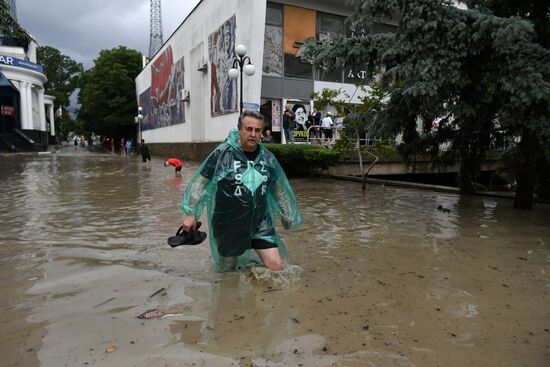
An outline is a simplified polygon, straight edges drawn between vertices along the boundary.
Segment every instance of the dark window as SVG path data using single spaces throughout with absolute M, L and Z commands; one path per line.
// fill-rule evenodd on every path
M 285 77 L 299 78 L 306 79 L 312 79 L 312 65 L 310 64 L 304 63 L 298 58 L 291 54 L 284 54 Z
M 331 82 L 342 82 L 342 68 L 338 68 L 330 71 L 323 71 L 319 69 L 316 69 L 315 78 L 315 80 Z
M 380 23 L 376 23 L 372 26 L 372 30 L 371 32 L 376 34 L 377 33 L 391 33 L 396 31 L 397 27 L 393 25 Z
M 324 13 L 319 12 L 317 18 L 317 34 L 319 39 L 321 34 L 344 34 L 344 25 L 345 17 L 337 15 Z
M 329 38 L 331 34 L 344 34 L 344 25 L 345 17 L 337 15 L 318 12 L 317 15 L 317 39 L 321 41 Z M 316 80 L 331 82 L 342 82 L 342 69 L 340 68 L 334 70 L 328 71 L 316 70 L 315 75 Z
M 268 2 L 270 3 L 267 3 L 266 16 L 266 24 L 283 26 L 283 10 L 281 5 L 272 3 Z
M 369 27 L 365 27 L 357 26 L 357 28 L 353 29 L 348 28 L 346 32 L 347 35 L 350 36 L 363 37 L 369 34 L 396 32 L 397 26 L 389 24 L 383 23 L 375 23 Z

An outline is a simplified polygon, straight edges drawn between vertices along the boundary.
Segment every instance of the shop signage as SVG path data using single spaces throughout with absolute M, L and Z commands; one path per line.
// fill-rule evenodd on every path
M 246 109 L 254 110 L 258 110 L 260 109 L 260 105 L 256 103 L 244 102 L 243 103 L 243 108 Z
M 20 59 L 5 55 L 0 55 L 0 64 L 14 67 L 23 68 L 29 70 L 35 71 L 41 73 L 43 73 L 43 66 L 26 60 Z
M 14 116 L 15 114 L 15 110 L 13 106 L 0 106 L 0 114 L 6 116 Z

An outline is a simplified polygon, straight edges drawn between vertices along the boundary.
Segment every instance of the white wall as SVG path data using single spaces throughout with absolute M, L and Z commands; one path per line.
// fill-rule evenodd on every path
M 191 90 L 191 73 L 202 73 L 197 71 L 198 65 L 190 65 L 190 51 L 203 42 L 203 60 L 208 64 L 208 36 L 218 28 L 225 21 L 235 14 L 236 18 L 236 45 L 241 44 L 247 46 L 249 56 L 255 66 L 256 73 L 251 77 L 244 75 L 243 102 L 260 103 L 263 54 L 266 2 L 255 0 L 202 0 L 156 55 L 157 58 L 168 46 L 172 47 L 174 63 L 184 56 L 184 78 L 185 88 L 190 90 L 190 102 L 185 104 L 185 123 L 178 124 L 166 127 L 143 131 L 142 137 L 149 143 L 189 142 L 197 140 L 191 135 L 196 133 L 192 131 L 191 110 L 193 103 L 202 103 L 202 112 L 204 127 L 204 141 L 223 141 L 226 137 L 229 130 L 236 127 L 239 112 L 213 117 L 210 112 L 210 66 L 208 66 L 208 73 L 204 75 L 202 91 Z M 151 66 L 153 59 L 136 78 L 136 89 L 137 97 L 151 85 Z M 237 86 L 237 94 L 241 87 Z

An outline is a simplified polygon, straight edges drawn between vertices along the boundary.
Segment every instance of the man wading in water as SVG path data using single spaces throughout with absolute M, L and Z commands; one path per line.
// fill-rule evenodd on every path
M 232 130 L 224 143 L 220 144 L 203 162 L 187 186 L 180 205 L 185 215 L 182 225 L 185 231 L 194 230 L 205 205 L 207 206 L 210 229 L 210 243 L 212 255 L 219 270 L 226 271 L 245 268 L 252 263 L 261 263 L 270 270 L 278 271 L 282 269 L 282 259 L 287 257 L 287 251 L 282 241 L 275 231 L 275 214 L 279 217 L 284 228 L 289 229 L 295 228 L 303 222 L 294 194 L 283 170 L 273 154 L 259 143 L 265 119 L 258 111 L 245 110 L 238 120 L 238 130 Z

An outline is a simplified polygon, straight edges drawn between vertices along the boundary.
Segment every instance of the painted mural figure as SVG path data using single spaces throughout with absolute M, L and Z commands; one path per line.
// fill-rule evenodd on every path
M 236 58 L 234 38 L 235 40 L 234 30 L 229 21 L 224 24 L 223 39 L 223 49 L 224 51 L 222 60 L 220 61 L 224 63 L 224 73 L 222 74 L 224 78 L 223 84 L 219 84 L 224 86 L 223 106 L 222 107 L 224 111 L 229 111 L 237 108 L 236 99 L 236 80 L 229 78 L 228 71 L 232 68 L 234 59 Z
M 283 63 L 282 46 L 283 35 L 281 27 L 266 25 L 265 31 L 264 48 L 264 52 L 263 73 L 269 75 L 282 76 L 283 72 L 282 68 Z
M 185 122 L 184 104 L 181 100 L 181 92 L 184 88 L 184 59 L 183 57 L 174 63 L 172 46 L 168 46 L 151 64 L 151 87 L 142 93 L 139 97 L 139 104 L 142 109 L 143 119 L 141 123 L 141 131 L 168 126 Z
M 214 33 L 212 37 L 213 41 L 215 45 L 211 49 L 210 59 L 217 62 L 211 62 L 211 111 L 214 115 L 214 111 L 221 111 L 221 107 L 220 103 L 221 99 L 221 92 L 219 87 L 218 70 L 218 61 L 219 59 L 218 54 L 218 50 L 221 49 L 221 38 L 218 33 Z
M 237 107 L 236 81 L 229 78 L 228 73 L 229 69 L 232 68 L 233 62 L 235 58 L 235 15 L 222 24 L 218 29 L 209 36 L 209 57 L 211 73 L 210 72 L 211 82 L 211 99 L 210 103 L 212 115 L 218 115 L 236 111 Z
M 151 101 L 154 108 L 159 109 L 168 104 L 169 89 L 171 69 L 173 63 L 172 48 L 168 47 L 152 64 L 151 69 L 152 76 L 151 83 Z

